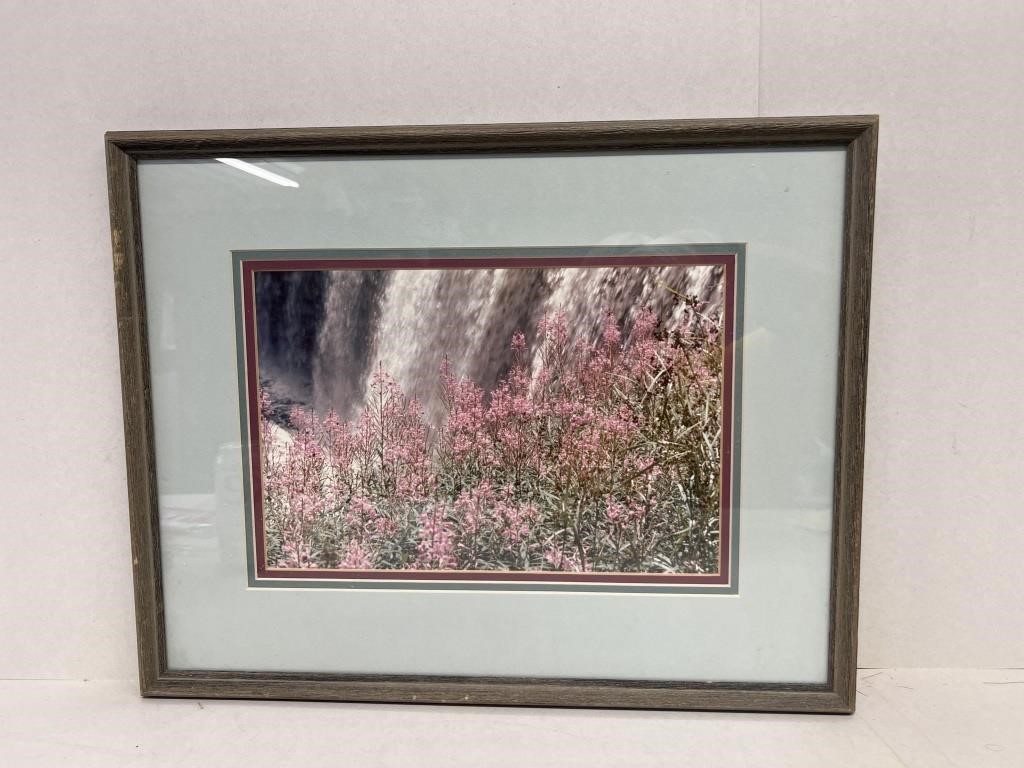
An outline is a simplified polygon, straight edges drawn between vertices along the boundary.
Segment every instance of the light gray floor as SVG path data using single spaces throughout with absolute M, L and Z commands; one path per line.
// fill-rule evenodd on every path
M 0 681 L 0 765 L 8 767 L 64 765 L 79 768 L 122 766 L 303 766 L 456 766 L 549 765 L 566 766 L 691 765 L 782 767 L 1018 768 L 1024 764 L 1024 670 L 902 670 L 862 670 L 859 676 L 859 711 L 853 717 L 473 708 L 455 710 L 440 707 L 168 700 L 142 700 L 130 681 Z

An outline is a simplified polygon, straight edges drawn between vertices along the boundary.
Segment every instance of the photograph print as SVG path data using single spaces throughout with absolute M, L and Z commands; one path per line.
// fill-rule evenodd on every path
M 517 582 L 728 586 L 733 570 L 737 352 L 741 257 L 738 247 L 659 246 L 651 247 L 419 251 L 235 252 L 239 300 L 240 366 L 252 573 L 254 580 Z

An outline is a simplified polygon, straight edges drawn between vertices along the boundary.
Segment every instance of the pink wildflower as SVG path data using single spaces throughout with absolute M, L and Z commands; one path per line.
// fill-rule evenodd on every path
M 446 511 L 443 505 L 430 505 L 419 515 L 419 542 L 417 546 L 417 556 L 415 567 L 419 569 L 454 569 L 458 563 L 453 555 L 454 544 L 453 526 L 446 518 Z
M 515 547 L 522 543 L 530 534 L 534 525 L 539 517 L 539 509 L 532 503 L 518 503 L 501 500 L 496 503 L 494 510 L 494 515 L 500 526 L 500 535 L 504 543 L 510 547 Z
M 359 541 L 352 541 L 348 545 L 340 565 L 342 569 L 364 570 L 373 569 L 373 563 L 369 554 L 363 547 Z
M 553 570 L 564 571 L 580 571 L 581 568 L 578 556 L 569 554 L 557 547 L 550 546 L 544 549 L 544 560 Z
M 558 571 L 663 568 L 666 561 L 687 570 L 714 568 L 718 544 L 714 536 L 718 500 L 722 347 L 719 314 L 708 314 L 688 298 L 683 320 L 663 329 L 649 307 L 633 313 L 632 328 L 618 325 L 612 312 L 604 314 L 596 340 L 588 344 L 571 332 L 564 312 L 543 316 L 537 326 L 538 349 L 531 355 L 524 331 L 511 335 L 512 369 L 488 392 L 455 372 L 446 358 L 439 373 L 445 416 L 433 432 L 419 403 L 380 367 L 371 379 L 364 409 L 353 423 L 345 423 L 331 410 L 322 419 L 310 409 L 292 408 L 288 426 L 274 426 L 270 394 L 260 391 L 260 447 L 268 553 L 279 567 L 314 568 L 338 562 L 345 568 L 414 568 L 541 567 Z M 680 512 L 710 532 L 706 543 L 680 544 L 677 531 Z

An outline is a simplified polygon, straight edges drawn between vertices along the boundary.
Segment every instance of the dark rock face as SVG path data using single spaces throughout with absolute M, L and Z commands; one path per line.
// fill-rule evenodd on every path
M 323 311 L 324 298 L 329 273 L 308 271 L 268 272 L 255 273 L 255 299 L 259 361 L 261 378 L 272 381 L 281 390 L 277 397 L 289 397 L 299 403 L 308 402 L 312 388 L 312 362 L 315 355 Z

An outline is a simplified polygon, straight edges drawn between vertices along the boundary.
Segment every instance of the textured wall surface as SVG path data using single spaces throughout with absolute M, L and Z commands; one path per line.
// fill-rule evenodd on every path
M 1024 238 L 1024 152 L 1021 148 L 1024 5 L 1014 0 L 973 3 L 942 2 L 656 1 L 300 2 L 53 2 L 0 0 L 0 245 L 0 401 L 5 405 L 0 436 L 0 678 L 130 678 L 135 669 L 124 459 L 102 136 L 104 130 L 795 115 L 868 112 L 881 114 L 864 529 L 861 666 L 1024 666 L 1024 586 L 1016 567 L 1024 542 L 1018 474 L 1024 463 L 1024 401 L 1017 395 L 1024 364 L 1017 328 L 1024 275 L 1017 249 Z

